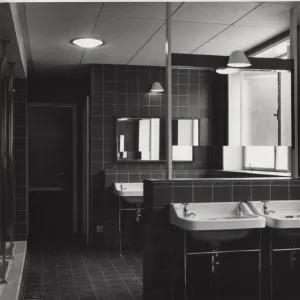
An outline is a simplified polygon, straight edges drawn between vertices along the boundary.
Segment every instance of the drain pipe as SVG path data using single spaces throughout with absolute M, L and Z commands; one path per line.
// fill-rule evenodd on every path
M 212 299 L 215 299 L 217 291 L 217 271 L 219 263 L 219 255 L 218 250 L 216 247 L 213 251 L 211 258 L 211 274 L 210 291 Z
M 294 267 L 296 259 L 296 251 L 294 250 L 290 252 L 290 268 L 291 270 L 295 268 Z M 297 246 L 293 245 L 294 248 Z
M 212 253 L 211 262 L 212 270 L 212 274 L 216 274 L 217 270 L 217 265 L 218 267 L 219 263 L 218 259 L 219 255 L 218 253 L 214 253 L 213 255 Z M 213 251 L 213 252 L 217 252 L 218 250 L 216 249 L 214 250 Z
M 136 216 L 136 222 L 140 223 L 141 217 L 141 212 L 142 208 L 141 210 L 141 205 L 137 205 Z

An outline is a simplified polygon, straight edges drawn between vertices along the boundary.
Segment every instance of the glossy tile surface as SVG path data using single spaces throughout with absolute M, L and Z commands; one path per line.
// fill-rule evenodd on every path
M 50 300 L 122 300 L 132 299 L 137 300 L 142 299 L 143 272 L 142 257 L 140 253 L 129 251 L 125 252 L 123 258 L 120 258 L 117 251 L 104 251 L 76 246 L 42 245 L 29 245 L 27 260 L 24 273 L 24 283 L 21 291 L 22 295 L 20 299 L 25 300 L 39 299 Z

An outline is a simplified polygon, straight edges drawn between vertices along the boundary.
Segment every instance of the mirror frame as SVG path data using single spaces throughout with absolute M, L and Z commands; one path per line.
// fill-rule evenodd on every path
M 127 160 L 118 160 L 118 154 L 117 156 L 118 150 L 118 129 L 117 122 L 118 124 L 118 119 L 122 118 L 133 119 L 143 119 L 158 118 L 162 120 L 161 125 L 164 126 L 165 120 L 166 119 L 164 116 L 156 117 L 128 117 L 120 116 L 116 116 L 114 117 L 115 135 L 116 148 L 115 153 L 116 153 L 115 158 L 116 163 L 166 163 L 168 159 L 158 160 L 131 160 L 133 159 Z M 194 150 L 193 153 L 193 159 L 191 160 L 177 160 L 171 162 L 175 163 L 193 163 L 194 161 Z M 172 122 L 174 120 L 179 120 L 184 119 L 189 120 L 193 120 L 196 118 L 172 118 Z M 200 121 L 201 118 L 196 119 Z M 195 146 L 190 146 L 193 147 Z

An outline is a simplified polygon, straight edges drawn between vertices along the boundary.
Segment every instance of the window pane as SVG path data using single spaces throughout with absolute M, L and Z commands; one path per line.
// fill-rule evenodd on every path
M 278 145 L 278 119 L 273 115 L 277 113 L 278 103 L 278 79 L 277 74 L 273 72 L 247 71 L 243 72 L 242 95 L 241 114 L 242 127 L 242 146 L 273 146 Z
M 249 146 L 245 147 L 245 167 L 248 168 L 269 169 L 273 169 L 275 168 L 274 163 L 275 154 L 274 153 L 274 147 L 272 146 Z
M 280 146 L 276 148 L 276 169 L 279 170 L 288 170 L 288 159 L 289 147 L 285 146 Z
M 284 146 L 290 146 L 291 144 L 291 90 L 291 73 L 280 72 L 281 84 L 281 145 Z

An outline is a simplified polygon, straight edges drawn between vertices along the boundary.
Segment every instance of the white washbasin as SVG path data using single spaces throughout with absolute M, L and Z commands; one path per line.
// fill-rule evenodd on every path
M 264 214 L 263 207 L 264 203 L 261 201 L 249 201 L 248 204 L 249 206 L 255 214 L 260 216 L 264 216 L 266 220 L 266 225 L 269 227 L 282 229 L 295 228 L 300 228 L 300 200 L 281 200 L 279 201 L 269 201 L 267 204 L 268 211 L 272 211 L 267 215 Z
M 256 216 L 247 205 L 246 203 L 242 203 L 241 206 L 243 214 L 242 216 L 237 215 L 238 203 L 234 202 L 216 202 L 212 203 L 190 203 L 187 207 L 189 213 L 194 213 L 196 216 L 184 217 L 183 212 L 184 204 L 170 204 L 170 222 L 174 225 L 188 231 L 195 239 L 217 244 L 223 241 L 231 241 L 245 237 L 252 229 L 265 227 L 265 219 L 260 216 Z
M 143 202 L 143 183 L 122 183 L 122 189 L 121 187 L 121 183 L 114 183 L 114 192 L 117 196 L 121 197 L 127 202 L 131 204 L 142 204 Z

